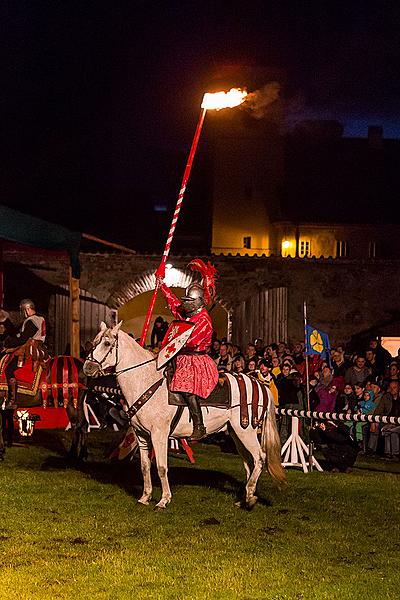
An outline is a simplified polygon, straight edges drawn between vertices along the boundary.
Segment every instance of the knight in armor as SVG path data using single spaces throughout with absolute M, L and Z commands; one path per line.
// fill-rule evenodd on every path
M 171 391 L 180 393 L 184 398 L 188 406 L 193 422 L 193 432 L 190 440 L 201 440 L 206 434 L 199 399 L 208 397 L 218 382 L 218 371 L 215 363 L 209 354 L 212 342 L 213 327 L 211 319 L 206 307 L 211 299 L 211 295 L 215 290 L 215 278 L 216 270 L 209 262 L 207 266 L 199 259 L 194 259 L 188 266 L 202 274 L 203 278 L 202 283 L 193 283 L 185 290 L 185 294 L 181 299 L 177 298 L 163 281 L 164 275 L 162 268 L 157 271 L 156 275 L 159 286 L 168 303 L 168 306 L 175 318 L 188 321 L 195 325 L 194 329 L 185 345 L 178 353 L 176 357 L 176 369 L 170 385 Z
M 24 318 L 20 331 L 17 335 L 7 337 L 4 343 L 5 348 L 15 350 L 21 348 L 31 340 L 33 340 L 33 346 L 35 350 L 35 356 L 44 355 L 45 352 L 43 346 L 46 336 L 46 323 L 44 318 L 36 314 L 35 306 L 33 301 L 29 299 L 23 299 L 20 303 L 20 310 L 21 314 Z M 8 387 L 8 403 L 12 406 L 16 403 L 17 383 L 15 375 L 16 370 L 20 365 L 21 358 L 16 353 L 10 361 L 5 370 Z

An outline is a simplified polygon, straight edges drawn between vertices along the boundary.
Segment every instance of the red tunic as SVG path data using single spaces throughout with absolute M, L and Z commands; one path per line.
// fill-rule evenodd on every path
M 215 363 L 208 354 L 203 353 L 209 351 L 211 347 L 213 330 L 211 319 L 205 307 L 198 313 L 185 320 L 195 324 L 194 328 L 191 335 L 185 345 L 185 350 L 191 352 L 191 354 L 178 353 L 177 358 L 176 370 L 170 385 L 171 391 L 192 393 L 203 398 L 207 398 L 215 387 L 218 381 L 218 371 Z M 171 291 L 165 284 L 162 284 L 161 289 L 168 303 L 169 308 L 175 317 L 182 320 L 184 313 L 181 302 Z

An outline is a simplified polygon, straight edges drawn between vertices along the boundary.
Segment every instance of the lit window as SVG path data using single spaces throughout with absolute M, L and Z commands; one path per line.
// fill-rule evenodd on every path
M 246 249 L 250 249 L 251 247 L 251 236 L 245 236 L 243 239 L 243 247 Z
M 282 257 L 287 257 L 291 255 L 291 252 L 292 244 L 289 240 L 285 239 L 281 241 L 281 253 Z
M 349 251 L 348 242 L 343 240 L 337 240 L 336 245 L 336 257 L 348 257 L 349 255 Z
M 299 252 L 299 256 L 302 257 L 307 257 L 311 255 L 311 245 L 309 240 L 302 240 L 300 241 Z

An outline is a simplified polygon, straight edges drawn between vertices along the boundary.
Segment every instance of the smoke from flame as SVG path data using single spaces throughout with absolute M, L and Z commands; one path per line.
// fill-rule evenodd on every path
M 202 108 L 220 110 L 224 108 L 231 108 L 240 105 L 245 99 L 247 95 L 247 90 L 238 88 L 233 88 L 228 91 L 230 92 L 205 93 L 203 99 L 201 106 Z
M 245 104 L 246 108 L 250 110 L 253 117 L 260 119 L 265 116 L 269 107 L 279 96 L 280 88 L 280 84 L 274 81 L 267 84 L 260 89 L 247 95 Z

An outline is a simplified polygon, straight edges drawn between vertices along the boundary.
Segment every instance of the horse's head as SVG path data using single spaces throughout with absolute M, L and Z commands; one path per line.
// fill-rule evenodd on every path
M 112 328 L 108 328 L 104 322 L 101 323 L 100 330 L 93 342 L 93 347 L 88 356 L 84 364 L 83 368 L 84 374 L 90 377 L 100 375 L 104 375 L 106 371 L 116 367 L 118 360 L 118 333 L 122 323 L 122 321 Z

